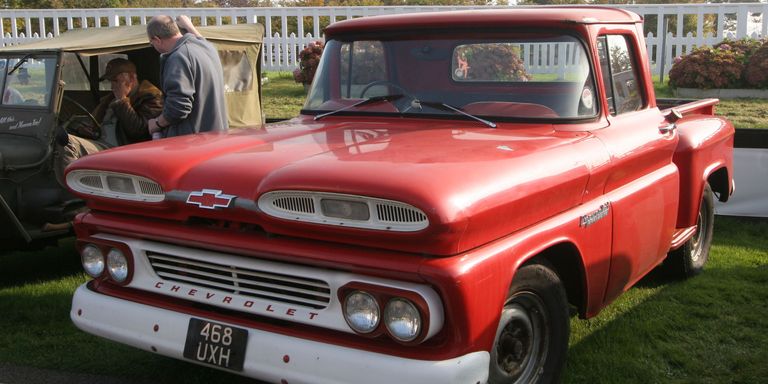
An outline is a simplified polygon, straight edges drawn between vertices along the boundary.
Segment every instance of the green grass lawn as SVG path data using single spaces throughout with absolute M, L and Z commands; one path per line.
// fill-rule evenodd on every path
M 759 383 L 768 376 L 768 294 L 768 220 L 752 220 L 717 217 L 714 242 L 709 263 L 701 275 L 686 281 L 670 281 L 654 272 L 595 317 L 589 320 L 572 319 L 572 333 L 564 383 Z M 58 248 L 49 248 L 42 251 L 0 254 L 0 355 L 0 362 L 11 364 L 119 377 L 155 383 L 247 383 L 252 381 L 223 372 L 205 368 L 113 343 L 78 331 L 69 320 L 70 299 L 74 289 L 87 279 L 81 271 L 72 239 L 64 239 Z
M 264 110 L 266 118 L 270 119 L 274 118 L 283 119 L 287 119 L 297 116 L 305 100 L 306 94 L 302 84 L 295 82 L 290 72 L 267 72 L 267 76 L 270 80 L 263 86 L 262 93 L 262 97 L 264 101 Z

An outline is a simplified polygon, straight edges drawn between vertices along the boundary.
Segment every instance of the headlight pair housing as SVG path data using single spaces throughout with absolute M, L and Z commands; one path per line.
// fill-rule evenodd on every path
M 339 298 L 342 304 L 343 317 L 352 330 L 361 335 L 368 337 L 375 337 L 385 334 L 397 342 L 404 344 L 417 344 L 423 340 L 429 327 L 429 310 L 425 301 L 418 293 L 388 287 L 359 283 L 351 283 L 339 289 Z
M 125 244 L 98 240 L 96 241 L 78 241 L 78 248 L 80 252 L 82 266 L 87 274 L 95 279 L 107 279 L 119 285 L 127 285 L 131 280 L 133 273 L 133 261 L 132 254 Z

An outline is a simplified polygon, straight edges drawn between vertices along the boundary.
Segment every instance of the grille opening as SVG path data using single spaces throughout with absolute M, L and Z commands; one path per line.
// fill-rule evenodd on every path
M 213 229 L 218 229 L 235 231 L 253 233 L 266 234 L 266 233 L 261 226 L 255 224 L 233 221 L 206 218 L 195 216 L 190 216 L 186 222 L 186 224 L 193 226 L 198 226 L 207 227 Z
M 148 252 L 148 256 L 155 273 L 164 280 L 185 283 L 245 296 L 265 299 L 317 309 L 326 308 L 330 301 L 330 289 L 327 283 L 321 280 L 300 276 L 296 276 L 262 270 L 254 270 L 189 259 L 171 255 Z
M 97 176 L 85 176 L 80 178 L 80 183 L 86 186 L 99 189 L 103 189 L 103 185 L 101 177 Z
M 279 209 L 286 211 L 303 213 L 310 214 L 315 214 L 314 200 L 310 197 L 300 197 L 296 196 L 294 197 L 281 197 L 277 198 L 272 202 L 273 206 Z
M 154 195 L 162 195 L 163 193 L 162 187 L 159 184 L 145 180 L 138 180 L 140 189 L 143 194 Z
M 422 222 L 427 220 L 426 216 L 422 213 L 416 210 L 400 206 L 383 204 L 377 204 L 376 207 L 378 216 L 381 221 L 400 223 L 415 223 Z

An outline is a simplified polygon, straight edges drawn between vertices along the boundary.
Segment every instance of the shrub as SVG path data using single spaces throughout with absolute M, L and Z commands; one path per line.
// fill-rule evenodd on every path
M 670 85 L 674 87 L 707 88 L 738 88 L 747 87 L 751 88 L 768 86 L 768 53 L 765 49 L 765 40 L 744 38 L 737 40 L 726 39 L 712 47 L 703 47 L 695 49 L 687 55 L 675 58 L 673 66 L 669 73 Z M 758 52 L 763 52 L 758 57 Z
M 761 47 L 764 41 L 758 39 L 744 38 L 738 40 L 734 40 L 727 38 L 712 47 L 718 49 L 730 50 L 741 53 L 747 59 Z
M 316 41 L 307 45 L 303 50 L 299 52 L 299 67 L 293 71 L 294 80 L 298 83 L 303 83 L 307 84 L 311 83 L 315 75 L 324 47 L 323 41 Z
M 727 46 L 718 48 L 704 47 L 695 49 L 690 53 L 680 58 L 676 58 L 673 66 L 669 73 L 669 82 L 672 87 L 700 88 L 739 88 L 742 84 L 742 74 L 744 67 L 744 54 Z
M 768 88 L 768 42 L 766 42 L 750 57 L 744 73 L 744 78 L 747 85 L 753 88 Z

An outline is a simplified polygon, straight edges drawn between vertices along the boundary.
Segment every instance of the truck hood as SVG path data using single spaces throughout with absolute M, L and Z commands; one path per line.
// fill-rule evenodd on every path
M 249 224 L 269 233 L 325 240 L 435 255 L 452 255 L 494 240 L 580 204 L 591 171 L 585 153 L 594 150 L 592 136 L 583 132 L 558 132 L 550 124 L 526 125 L 501 124 L 497 129 L 486 128 L 475 122 L 410 120 L 406 119 L 344 120 L 330 117 L 318 122 L 304 116 L 286 122 L 222 134 L 198 134 L 127 146 L 101 152 L 78 160 L 68 170 L 88 169 L 126 173 L 146 177 L 160 184 L 168 197 L 162 203 L 137 203 L 84 195 L 91 209 L 144 215 L 193 223 L 199 218 Z M 263 193 L 277 190 L 316 191 L 366 196 L 403 202 L 420 209 L 428 216 L 429 227 L 417 232 L 394 232 L 328 226 L 273 218 L 258 210 L 256 202 Z M 185 203 L 189 192 L 215 190 L 237 197 L 238 204 L 228 209 L 205 209 Z

